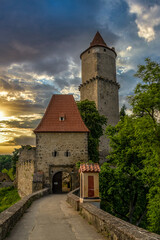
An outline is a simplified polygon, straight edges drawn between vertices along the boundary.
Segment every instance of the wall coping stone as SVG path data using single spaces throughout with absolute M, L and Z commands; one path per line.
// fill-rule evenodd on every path
M 79 201 L 79 197 L 76 195 L 74 194 L 79 191 L 80 188 L 77 188 L 67 194 L 67 202 L 77 211 L 79 211 L 80 202 Z
M 31 204 L 33 201 L 37 199 L 50 193 L 50 189 L 46 188 L 39 191 L 33 193 L 25 197 L 7 209 L 0 213 L 0 240 L 4 239 L 7 235 L 12 229 L 17 222 L 22 216 L 26 210 Z
M 79 197 L 74 194 L 78 189 L 75 189 L 67 195 L 67 202 L 71 204 L 71 207 L 72 205 L 76 211 L 80 210 L 82 216 L 84 216 L 87 221 L 95 226 L 99 232 L 103 233 L 107 238 L 109 240 L 115 239 L 118 240 L 160 240 L 160 235 L 153 233 L 129 223 L 108 213 L 98 208 L 92 204 L 90 203 L 80 203 L 79 198 Z

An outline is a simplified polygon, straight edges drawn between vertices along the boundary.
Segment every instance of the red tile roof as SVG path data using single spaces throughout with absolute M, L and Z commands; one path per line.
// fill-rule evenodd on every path
M 98 163 L 93 163 L 95 164 L 81 164 L 80 167 L 79 172 L 94 172 L 99 173 L 100 172 L 100 168 Z
M 34 131 L 35 133 L 42 132 L 89 132 L 88 128 L 85 125 L 82 119 L 73 96 L 74 95 L 53 95 L 42 119 L 38 126 Z M 64 117 L 64 120 L 60 121 L 60 117 Z
M 91 47 L 99 45 L 102 46 L 107 47 L 107 46 L 105 42 L 99 32 L 97 30 L 97 32 L 94 38 L 90 44 Z

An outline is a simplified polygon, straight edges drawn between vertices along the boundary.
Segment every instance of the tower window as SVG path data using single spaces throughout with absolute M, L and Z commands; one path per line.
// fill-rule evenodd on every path
M 70 156 L 70 152 L 68 150 L 65 152 L 65 156 L 68 157 Z
M 88 52 L 89 55 L 90 51 L 90 49 Z
M 52 156 L 54 157 L 58 156 L 58 152 L 55 150 L 56 151 L 52 152 Z
M 104 49 L 104 52 L 106 52 L 106 49 Z

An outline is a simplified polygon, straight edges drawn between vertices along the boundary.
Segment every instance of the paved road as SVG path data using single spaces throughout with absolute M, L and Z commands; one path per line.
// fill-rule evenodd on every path
M 66 194 L 62 195 L 49 195 L 33 202 L 31 206 L 16 225 L 9 235 L 5 240 L 94 240 L 104 240 L 103 236 L 97 232 L 97 230 L 84 219 L 80 216 L 78 212 L 74 211 L 70 205 L 66 201 Z

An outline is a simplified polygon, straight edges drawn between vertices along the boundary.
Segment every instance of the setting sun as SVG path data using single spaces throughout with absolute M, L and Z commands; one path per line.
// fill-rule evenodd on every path
M 4 115 L 5 117 L 4 112 L 0 111 L 0 119 L 4 117 Z

